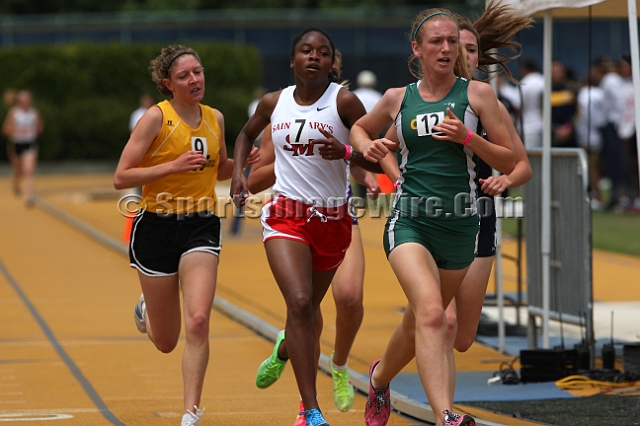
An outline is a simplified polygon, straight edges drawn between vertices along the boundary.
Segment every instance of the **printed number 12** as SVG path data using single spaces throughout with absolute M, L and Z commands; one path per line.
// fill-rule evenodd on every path
M 441 111 L 427 114 L 420 114 L 416 116 L 418 136 L 427 136 L 435 134 L 441 135 L 444 133 L 438 132 L 433 130 L 433 127 L 439 124 L 444 121 L 445 117 L 445 113 Z

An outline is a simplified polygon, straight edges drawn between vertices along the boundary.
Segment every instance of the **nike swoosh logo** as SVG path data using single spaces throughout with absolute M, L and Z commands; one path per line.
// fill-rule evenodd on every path
M 330 107 L 331 106 L 325 106 L 323 107 L 317 107 L 317 111 L 319 112 L 326 109 Z

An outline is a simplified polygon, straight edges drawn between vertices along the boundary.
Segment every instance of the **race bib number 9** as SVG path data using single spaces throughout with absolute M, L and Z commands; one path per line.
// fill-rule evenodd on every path
M 430 136 L 435 134 L 440 135 L 444 134 L 433 130 L 433 127 L 443 122 L 445 118 L 445 114 L 442 110 L 441 112 L 435 112 L 427 114 L 420 114 L 416 116 L 416 124 L 417 128 L 418 136 Z
M 306 119 L 296 119 L 291 122 L 290 128 L 289 143 L 292 144 L 309 144 L 308 133 L 308 128 L 306 125 Z
M 208 159 L 208 145 L 205 137 L 196 136 L 192 136 L 191 139 L 192 150 L 201 152 L 204 157 Z

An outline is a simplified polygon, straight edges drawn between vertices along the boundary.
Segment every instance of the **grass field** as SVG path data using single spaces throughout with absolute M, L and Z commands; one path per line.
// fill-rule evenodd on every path
M 640 214 L 636 213 L 623 213 L 599 211 L 593 211 L 592 216 L 592 238 L 593 248 L 636 256 L 640 256 Z M 502 220 L 504 234 L 516 235 L 517 229 L 517 221 L 512 219 Z
M 593 231 L 593 245 L 595 248 L 633 255 L 640 256 L 640 214 L 634 213 L 624 213 L 602 212 L 595 211 L 592 215 Z

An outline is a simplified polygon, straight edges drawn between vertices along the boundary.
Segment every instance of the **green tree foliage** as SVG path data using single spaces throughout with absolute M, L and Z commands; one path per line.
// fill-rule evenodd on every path
M 0 0 L 0 13 L 5 14 L 36 14 L 59 13 L 98 12 L 113 12 L 122 10 L 127 0 L 114 0 L 106 1 L 84 0 Z
M 138 99 L 142 93 L 151 93 L 159 101 L 164 99 L 152 83 L 148 69 L 149 61 L 159 54 L 162 46 L 146 44 L 127 45 L 113 44 L 72 44 L 61 46 L 38 46 L 0 50 L 0 61 L 5 64 L 0 70 L 0 75 L 4 88 L 27 89 L 33 92 L 34 104 L 40 111 L 45 121 L 45 131 L 40 140 L 40 157 L 44 160 L 116 160 L 129 136 L 128 123 L 131 112 L 138 107 Z M 199 54 L 205 67 L 206 89 L 203 103 L 220 109 L 225 116 L 226 143 L 231 147 L 237 135 L 247 119 L 247 107 L 252 99 L 252 91 L 260 84 L 262 71 L 260 58 L 255 48 L 225 43 L 189 43 Z M 6 116 L 7 106 L 0 107 L 1 117 Z
M 178 1 L 172 0 L 125 0 L 125 3 L 122 9 L 126 11 L 152 11 L 175 10 L 195 10 L 204 9 L 201 4 L 202 0 L 182 0 Z
M 433 0 L 427 4 L 422 0 L 179 0 L 112 0 L 108 1 L 86 0 L 0 0 L 0 14 L 30 14 L 63 13 L 106 12 L 142 11 L 177 10 L 205 10 L 228 9 L 269 8 L 320 8 L 365 7 L 382 6 L 386 7 L 416 5 L 425 7 L 470 6 L 476 6 L 483 0 Z

